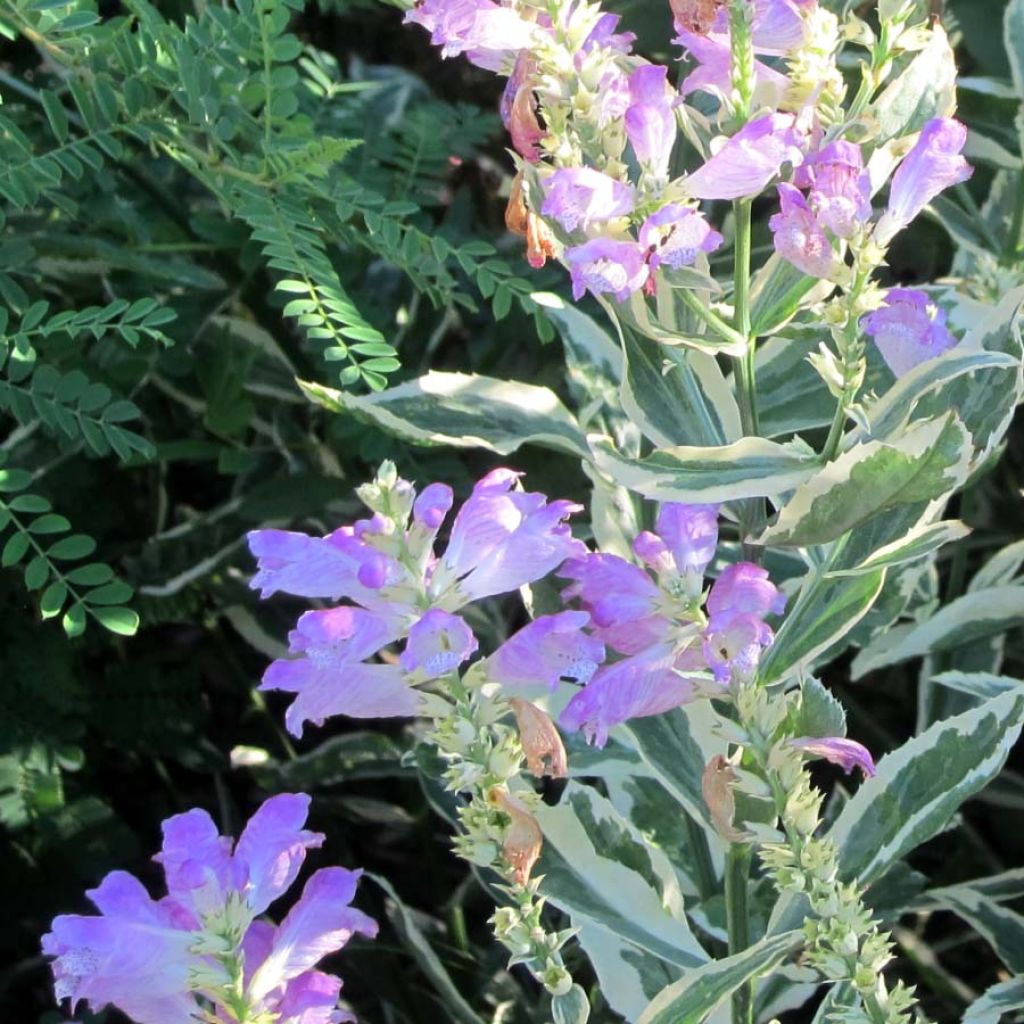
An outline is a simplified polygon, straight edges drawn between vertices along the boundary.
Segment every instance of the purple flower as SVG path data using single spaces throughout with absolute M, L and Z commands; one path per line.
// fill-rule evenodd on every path
M 620 16 L 608 13 L 601 16 L 581 47 L 581 52 L 585 54 L 598 47 L 603 47 L 624 55 L 629 55 L 637 37 L 633 32 L 618 33 L 617 29 L 621 20 Z
M 672 645 L 663 644 L 648 649 L 641 654 L 602 668 L 586 686 L 572 698 L 560 716 L 560 724 L 568 731 L 583 730 L 587 741 L 601 747 L 605 745 L 611 728 L 632 718 L 643 717 L 659 714 L 686 703 L 694 695 L 695 683 L 678 672 L 675 667 L 678 659 Z
M 165 821 L 161 861 L 167 878 L 168 896 L 155 902 L 133 875 L 114 870 L 89 895 L 100 916 L 66 915 L 57 917 L 42 941 L 44 954 L 53 957 L 56 997 L 87 1002 L 94 1011 L 112 1003 L 139 1024 L 170 1024 L 204 1017 L 196 994 L 213 1005 L 213 1018 L 224 1019 L 229 998 L 238 998 L 229 964 L 241 971 L 244 951 L 243 995 L 255 1015 L 267 1014 L 282 1024 L 332 1024 L 348 1018 L 335 1008 L 340 982 L 312 970 L 318 960 L 341 947 L 355 931 L 374 936 L 377 924 L 349 905 L 360 873 L 336 868 L 321 869 L 311 877 L 301 898 L 279 929 L 254 919 L 293 884 L 308 848 L 321 844 L 323 836 L 303 830 L 310 799 L 304 795 L 282 794 L 267 800 L 250 820 L 236 846 L 220 835 L 205 811 L 193 810 Z
M 777 186 L 780 202 L 780 213 L 770 217 L 769 226 L 774 236 L 774 247 L 779 254 L 805 274 L 812 277 L 830 278 L 838 262 L 828 238 L 801 192 L 791 184 L 781 183 Z
M 656 525 L 658 533 L 672 554 L 676 569 L 681 574 L 692 573 L 702 577 L 705 570 L 714 557 L 718 541 L 718 524 L 719 504 L 697 505 L 672 502 L 665 502 L 660 508 Z
M 486 661 L 487 678 L 500 684 L 506 692 L 516 694 L 541 689 L 554 690 L 560 681 L 566 680 L 581 684 L 588 683 L 605 656 L 605 648 L 600 639 L 582 631 L 591 622 L 587 612 L 566 611 L 536 618 L 512 636 Z
M 597 87 L 594 110 L 598 126 L 603 128 L 625 116 L 631 102 L 630 89 L 630 78 L 616 65 L 610 65 L 603 71 Z
M 532 45 L 537 25 L 523 19 L 512 9 L 500 6 L 492 0 L 423 0 L 419 5 L 406 13 L 405 21 L 421 25 L 431 33 L 431 42 L 441 47 L 441 55 L 446 58 L 465 53 L 470 61 L 488 70 L 499 71 L 506 67 L 516 53 Z
M 368 546 L 356 537 L 354 527 L 343 527 L 322 538 L 294 532 L 271 529 L 253 531 L 248 534 L 249 548 L 258 561 L 258 571 L 249 584 L 266 598 L 279 591 L 301 597 L 337 599 L 347 597 L 369 604 L 377 603 L 378 596 L 374 592 L 402 573 L 399 565 Z
M 865 777 L 873 777 L 876 773 L 874 762 L 870 753 L 863 745 L 855 741 L 840 737 L 825 737 L 821 738 L 803 738 L 790 740 L 789 745 L 813 757 L 822 758 L 839 765 L 848 774 L 856 767 L 860 768 Z
M 756 196 L 778 174 L 785 162 L 796 166 L 802 163 L 807 143 L 806 133 L 797 124 L 795 114 L 773 113 L 752 120 L 735 135 L 728 139 L 722 147 L 700 167 L 683 181 L 688 194 L 701 199 L 734 199 Z
M 579 598 L 590 614 L 595 626 L 602 627 L 635 623 L 656 613 L 661 594 L 659 588 L 641 568 L 616 555 L 600 553 L 588 553 L 584 557 L 568 560 L 559 571 L 559 575 L 574 582 L 562 592 L 565 598 Z
M 289 635 L 290 651 L 301 657 L 272 661 L 264 674 L 260 690 L 279 690 L 296 694 L 296 698 L 285 713 L 286 727 L 300 737 L 306 720 L 319 725 L 328 717 L 340 714 L 362 718 L 413 716 L 419 711 L 419 697 L 406 681 L 402 669 L 395 665 L 365 664 L 364 660 L 401 636 L 402 629 L 386 619 L 360 608 L 342 607 L 308 612 L 301 616 L 295 630 Z
M 557 169 L 543 184 L 545 195 L 541 208 L 542 215 L 555 219 L 566 231 L 586 230 L 595 224 L 630 214 L 634 206 L 633 188 L 608 175 L 589 167 Z
M 668 68 L 658 65 L 641 65 L 629 76 L 630 105 L 625 114 L 625 130 L 638 161 L 659 178 L 667 173 L 669 161 L 676 136 L 676 120 L 674 110 L 675 96 L 667 81 Z
M 580 300 L 587 290 L 596 295 L 610 293 L 619 302 L 623 302 L 645 285 L 649 276 L 649 268 L 645 260 L 645 252 L 636 242 L 600 237 L 578 246 L 567 249 L 565 255 L 570 271 L 574 299 Z
M 839 237 L 850 238 L 871 216 L 871 189 L 870 178 L 864 166 L 860 146 L 843 140 L 836 140 L 809 156 L 795 174 L 795 183 L 802 188 L 810 188 L 810 204 L 821 223 Z
M 541 493 L 516 491 L 512 489 L 520 475 L 507 469 L 496 469 L 480 480 L 456 517 L 447 549 L 430 578 L 429 595 L 440 603 L 456 600 L 460 604 L 517 589 L 550 573 L 568 558 L 576 556 L 585 550 L 582 542 L 574 539 L 565 520 L 583 507 L 565 500 L 549 501 Z
M 647 254 L 647 261 L 652 271 L 663 264 L 675 269 L 693 264 L 699 253 L 710 253 L 722 244 L 723 236 L 711 227 L 701 213 L 692 207 L 671 203 L 664 206 L 646 219 L 639 231 L 639 245 Z
M 400 664 L 407 673 L 415 673 L 423 680 L 435 679 L 455 670 L 478 649 L 478 641 L 462 617 L 437 609 L 430 609 L 410 630 L 406 647 L 400 658 Z
M 874 341 L 888 366 L 896 377 L 904 375 L 921 363 L 934 358 L 955 347 L 957 341 L 946 326 L 947 314 L 923 292 L 917 289 L 893 288 L 888 291 L 883 307 L 863 317 L 860 323 L 863 329 Z
M 727 96 L 732 89 L 732 56 L 728 33 L 705 35 L 687 30 L 676 22 L 678 36 L 672 41 L 686 50 L 686 57 L 696 62 L 696 66 L 681 83 L 680 94 L 684 97 L 695 91 L 704 91 Z M 754 60 L 755 88 L 769 91 L 781 100 L 789 86 L 789 78 L 760 61 Z
M 932 199 L 945 189 L 967 180 L 973 171 L 961 154 L 966 141 L 966 127 L 958 121 L 948 118 L 937 118 L 926 123 L 917 142 L 901 163 L 892 178 L 888 206 L 876 228 L 876 240 L 884 245 L 899 231 L 910 223 Z
M 703 650 L 706 662 L 719 682 L 727 682 L 733 675 L 748 679 L 756 670 L 762 650 L 774 641 L 774 633 L 762 618 L 768 614 L 781 614 L 785 607 L 785 596 L 770 582 L 767 571 L 751 563 L 740 562 L 727 567 L 718 577 L 710 590 L 706 604 L 708 623 L 704 631 Z

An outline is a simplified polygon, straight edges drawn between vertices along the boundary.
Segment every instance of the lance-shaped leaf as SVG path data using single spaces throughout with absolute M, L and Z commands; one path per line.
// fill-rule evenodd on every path
M 835 287 L 833 283 L 808 276 L 777 254 L 773 254 L 753 278 L 751 290 L 751 329 L 754 336 L 763 336 L 778 330 L 790 320 L 803 305 L 825 300 Z M 813 290 L 814 295 L 808 298 Z
M 952 911 L 987 941 L 1004 965 L 1013 973 L 1024 974 L 1024 917 L 987 896 L 966 886 L 953 886 L 930 892 L 931 904 Z
M 871 107 L 872 122 L 876 125 L 878 141 L 882 142 L 918 131 L 932 118 L 951 116 L 956 107 L 956 67 L 953 51 L 941 26 L 936 24 L 926 47 L 912 60 L 910 64 L 882 93 Z
M 948 520 L 937 523 L 917 525 L 904 537 L 877 550 L 863 562 L 852 568 L 830 570 L 826 575 L 830 578 L 859 575 L 912 562 L 929 556 L 949 542 L 961 539 L 971 532 L 969 526 L 958 520 Z
M 772 971 L 802 947 L 804 939 L 801 931 L 790 931 L 782 934 L 764 938 L 742 952 L 726 958 L 709 962 L 663 990 L 651 1003 L 636 1024 L 701 1024 L 710 1012 L 739 987 L 749 981 Z
M 953 690 L 983 700 L 988 700 L 1003 694 L 1017 692 L 1024 693 L 1024 681 L 1010 677 L 981 672 L 947 671 L 933 677 L 934 682 Z
M 963 802 L 987 785 L 1000 771 L 1024 724 L 1024 693 L 1003 695 L 957 716 L 937 723 L 879 761 L 876 776 L 865 781 L 841 812 L 829 834 L 838 847 L 842 876 L 866 884 L 883 875 L 893 864 L 943 829 Z
M 801 484 L 780 512 L 776 522 L 763 533 L 759 542 L 780 545 L 806 546 L 826 543 L 836 539 L 882 511 L 897 505 L 928 501 L 950 492 L 965 479 L 969 467 L 970 439 L 962 424 L 951 414 L 944 418 L 922 423 L 888 443 L 873 441 L 856 445 Z
M 659 449 L 643 459 L 632 459 L 615 450 L 606 438 L 590 436 L 594 462 L 620 485 L 652 499 L 693 503 L 711 503 L 773 495 L 792 489 L 810 476 L 817 464 L 814 453 L 800 440 L 782 444 L 759 438 L 746 437 L 732 444 L 716 447 L 698 447 L 682 446 Z
M 579 424 L 549 388 L 473 375 L 432 371 L 419 379 L 367 396 L 352 395 L 311 382 L 298 382 L 308 398 L 330 410 L 350 414 L 412 444 L 427 446 L 448 445 L 465 448 L 482 448 L 506 455 L 528 442 L 587 457 L 587 449 Z
M 544 833 L 544 847 L 536 873 L 543 878 L 540 890 L 552 903 L 570 915 L 574 924 L 587 923 L 613 933 L 649 954 L 678 968 L 692 968 L 704 963 L 708 957 L 692 933 L 685 916 L 682 893 L 670 863 L 660 851 L 645 843 L 637 831 L 596 790 L 570 781 L 558 806 L 541 805 L 535 813 Z
M 1024 0 L 1010 0 L 1006 7 L 1004 18 L 1004 40 L 1006 52 L 1009 59 L 1011 72 L 1017 98 L 1024 101 Z
M 876 669 L 912 658 L 951 649 L 999 634 L 1020 624 L 1024 611 L 1024 586 L 1001 586 L 970 592 L 943 607 L 929 619 L 883 636 L 860 652 L 853 664 L 853 677 L 857 679 Z
M 962 1024 L 1000 1024 L 1006 1015 L 1016 1010 L 1024 1009 L 1024 978 L 1015 978 L 991 986 L 976 1000 L 968 1007 L 962 1019 Z
M 660 447 L 689 444 L 712 447 L 736 440 L 741 434 L 739 413 L 736 401 L 722 372 L 714 358 L 700 352 L 686 352 L 660 345 L 627 328 L 622 334 L 626 368 L 622 391 L 622 405 L 646 437 Z

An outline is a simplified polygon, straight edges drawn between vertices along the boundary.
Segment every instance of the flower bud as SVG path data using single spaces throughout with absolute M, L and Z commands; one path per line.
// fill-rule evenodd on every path
M 573 984 L 571 975 L 564 966 L 550 960 L 541 975 L 540 979 L 549 993 L 555 996 L 562 996 L 568 993 Z
M 557 729 L 549 716 L 531 702 L 518 698 L 512 698 L 509 703 L 515 717 L 528 769 L 537 778 L 549 775 L 554 778 L 564 778 L 567 774 L 567 758 L 565 749 Z

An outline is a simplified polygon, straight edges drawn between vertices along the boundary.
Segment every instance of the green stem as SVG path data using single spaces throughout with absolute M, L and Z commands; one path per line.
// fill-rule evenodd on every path
M 751 845 L 743 843 L 730 845 L 725 872 L 725 891 L 729 954 L 734 956 L 749 947 L 749 918 L 747 902 L 749 872 L 751 860 Z M 754 1016 L 753 983 L 749 980 L 735 991 L 732 998 L 732 1024 L 753 1024 Z
M 725 341 L 737 349 L 743 349 L 746 345 L 746 337 L 738 331 L 725 320 L 702 303 L 695 293 L 689 289 L 679 289 L 677 293 L 685 304 L 700 320 Z

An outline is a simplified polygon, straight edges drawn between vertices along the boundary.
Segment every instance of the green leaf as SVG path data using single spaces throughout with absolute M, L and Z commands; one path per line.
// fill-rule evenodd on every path
M 38 94 L 52 130 L 59 143 L 63 144 L 67 141 L 69 130 L 69 121 L 63 105 L 55 94 L 47 89 L 41 89 Z
M 29 524 L 29 530 L 32 534 L 41 535 L 60 533 L 65 532 L 71 528 L 70 522 L 64 517 L 60 515 L 50 513 L 38 517 Z
M 1024 1009 L 1024 978 L 1014 978 L 991 986 L 968 1007 L 962 1019 L 962 1024 L 1000 1024 L 1012 1011 Z
M 371 396 L 354 396 L 310 382 L 298 382 L 309 399 L 333 411 L 347 413 L 410 443 L 427 446 L 447 445 L 466 448 L 483 448 L 506 456 L 527 442 L 586 456 L 586 442 L 575 420 L 555 394 L 547 388 L 468 374 L 431 372 L 425 376 Z
M 822 282 L 805 274 L 788 261 L 774 253 L 753 278 L 751 290 L 751 332 L 758 337 L 770 334 L 782 328 L 806 302 L 808 294 L 815 288 L 822 286 Z M 824 285 L 831 291 L 831 285 Z
M 123 607 L 96 606 L 90 608 L 90 613 L 105 629 L 116 634 L 124 636 L 133 636 L 137 631 L 139 624 L 139 616 L 131 609 Z
M 882 511 L 895 505 L 927 501 L 949 493 L 967 477 L 970 440 L 962 424 L 951 413 L 946 419 L 923 422 L 889 443 L 874 441 L 856 445 L 799 486 L 774 523 L 762 535 L 759 542 L 763 544 L 802 546 L 827 543 L 841 536 Z
M 927 46 L 918 53 L 907 68 L 886 88 L 869 109 L 877 130 L 877 141 L 883 142 L 919 131 L 927 121 L 937 117 L 951 116 L 956 108 L 956 68 L 954 55 L 942 26 L 935 23 Z
M 43 619 L 49 619 L 59 614 L 63 607 L 68 594 L 67 585 L 62 581 L 58 580 L 46 588 L 40 599 L 40 612 Z
M 102 563 L 92 563 L 76 567 L 66 573 L 65 577 L 70 584 L 78 586 L 98 586 L 110 582 L 114 577 L 114 571 L 109 565 Z M 56 558 L 65 557 L 86 557 L 86 555 L 65 556 L 56 554 L 55 549 L 66 542 L 62 541 L 47 553 Z M 76 536 L 67 540 L 77 540 Z
M 713 1010 L 743 984 L 768 973 L 778 967 L 803 946 L 803 934 L 799 931 L 791 931 L 764 938 L 739 954 L 710 962 L 686 974 L 683 979 L 666 988 L 654 999 L 638 1020 L 636 1024 L 702 1024 Z
M 1002 633 L 1019 625 L 1024 614 L 1024 586 L 1002 586 L 970 592 L 944 606 L 931 618 L 901 631 L 894 630 L 860 652 L 853 664 L 853 678 L 857 679 L 876 669 L 912 658 L 947 650 Z
M 1024 101 L 1024 0 L 1009 0 L 1004 13 L 1004 40 L 1006 53 L 1009 59 L 1011 74 L 1017 98 Z
M 798 439 L 784 445 L 761 438 L 746 437 L 731 444 L 715 447 L 697 447 L 681 446 L 658 449 L 644 459 L 634 459 L 617 452 L 606 437 L 591 439 L 594 462 L 619 484 L 650 499 L 696 503 L 712 503 L 777 494 L 796 487 L 811 475 L 818 464 L 814 453 Z
M 997 697 L 972 710 L 936 723 L 878 762 L 876 776 L 865 781 L 843 809 L 828 835 L 838 846 L 842 876 L 866 884 L 883 875 L 897 861 L 942 830 L 962 803 L 989 783 L 999 773 L 1024 724 L 1024 692 Z
M 537 872 L 542 877 L 541 891 L 549 901 L 570 915 L 575 925 L 582 922 L 627 940 L 646 953 L 678 968 L 692 968 L 706 961 L 707 956 L 688 926 L 676 875 L 663 853 L 648 845 L 610 803 L 593 789 L 570 780 L 558 806 L 541 805 L 535 813 L 546 838 Z
M 63 538 L 51 546 L 47 551 L 48 558 L 60 560 L 72 560 L 87 557 L 96 550 L 96 542 L 87 535 L 77 534 Z M 69 580 L 73 583 L 86 583 L 86 579 L 72 579 L 69 574 Z
M 50 567 L 45 557 L 37 554 L 26 566 L 24 572 L 24 582 L 26 589 L 31 591 L 41 588 L 46 582 L 50 574 Z
M 418 925 L 414 915 L 401 899 L 393 887 L 385 878 L 368 872 L 367 876 L 389 896 L 388 916 L 403 943 L 412 955 L 423 974 L 430 982 L 450 1015 L 450 1019 L 465 1024 L 483 1024 L 482 1020 L 462 996 L 443 964 Z
M 81 603 L 76 602 L 68 610 L 62 618 L 62 626 L 66 634 L 70 638 L 74 638 L 83 634 L 86 627 L 86 615 L 84 607 Z
M 14 566 L 22 559 L 28 550 L 30 541 L 27 535 L 19 532 L 12 535 L 5 544 L 0 559 L 0 566 L 7 568 Z
M 814 677 L 808 677 L 801 683 L 801 703 L 799 716 L 794 733 L 797 737 L 842 737 L 846 735 L 846 715 L 841 703 Z
M 116 605 L 131 599 L 133 591 L 129 585 L 118 579 L 89 591 L 83 598 L 90 605 Z

